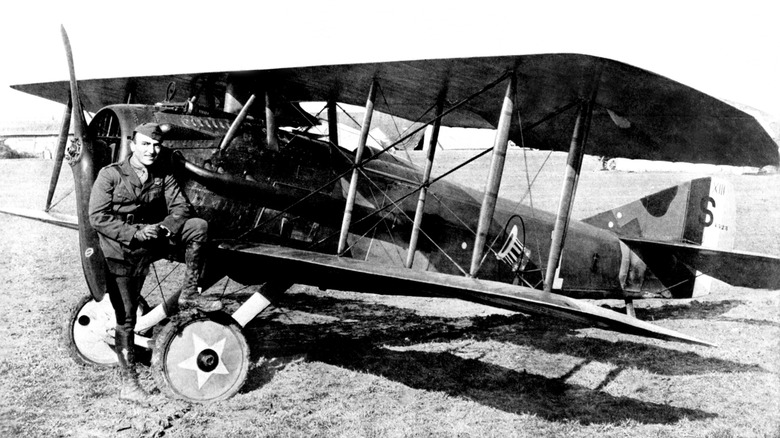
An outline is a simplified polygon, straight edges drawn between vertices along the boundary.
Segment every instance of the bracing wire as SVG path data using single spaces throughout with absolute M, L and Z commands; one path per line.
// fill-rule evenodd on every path
M 49 211 L 55 207 L 73 193 L 74 193 L 75 187 L 76 186 L 72 187 L 56 201 L 52 203 L 53 204 L 49 207 Z
M 356 168 L 361 168 L 370 162 L 375 160 L 384 153 L 427 127 L 428 124 L 424 124 L 411 132 L 392 143 L 377 153 L 365 158 L 359 163 L 354 164 L 331 180 L 325 184 L 301 198 L 289 206 L 273 215 L 265 221 L 253 227 L 240 235 L 239 239 L 245 237 L 252 232 L 266 225 L 305 201 L 316 194 L 320 193 L 350 173 Z M 429 123 L 442 119 L 449 114 L 484 93 L 495 87 L 509 76 L 510 72 L 506 72 L 492 82 L 486 85 L 479 90 L 456 103 L 430 121 Z
M 169 315 L 173 313 L 168 309 L 164 291 L 162 287 L 162 282 L 165 281 L 178 266 L 174 267 L 163 279 L 162 281 L 160 280 L 157 272 L 156 265 L 152 262 L 151 268 L 155 278 L 156 286 L 149 292 L 150 294 L 155 290 L 159 288 L 161 297 L 161 303 L 166 314 Z
M 528 167 L 527 152 L 525 147 L 524 136 L 525 129 L 532 129 L 539 125 L 564 113 L 579 103 L 577 100 L 562 107 L 538 121 L 523 130 L 522 123 L 522 117 L 521 119 L 518 107 L 514 112 L 512 117 L 517 117 L 517 122 L 519 127 L 521 147 L 523 151 L 527 189 L 523 195 L 516 204 L 511 213 L 515 214 L 527 195 L 529 197 L 532 216 L 535 220 L 536 214 L 532 197 L 532 187 L 541 172 L 552 154 L 551 149 L 537 171 L 532 180 L 529 179 L 530 173 Z M 502 235 L 498 234 L 488 247 L 490 251 L 485 253 L 482 258 L 479 265 L 481 267 L 490 252 L 496 253 L 492 248 Z M 542 267 L 541 252 L 537 250 L 537 255 L 539 258 L 539 266 Z M 537 248 L 540 248 L 540 243 L 536 234 L 535 237 Z M 517 102 L 517 91 L 515 90 L 514 102 Z
M 396 121 L 396 117 L 391 114 L 391 118 L 398 137 L 402 136 L 404 134 L 400 130 Z M 379 90 L 383 100 L 388 108 L 390 108 L 390 105 L 384 92 L 383 87 L 379 86 Z M 411 162 L 412 160 L 408 150 L 408 148 L 402 148 L 405 154 L 408 161 Z M 419 121 L 423 117 L 429 112 L 431 108 L 429 108 L 425 113 L 421 115 L 418 119 Z M 410 128 L 408 128 L 403 131 L 405 132 Z
M 391 207 L 396 207 L 407 219 L 412 220 L 397 204 L 414 194 L 426 186 L 430 186 L 488 153 L 492 150 L 488 148 L 445 173 L 429 181 L 427 185 L 421 184 L 414 189 L 395 200 L 390 199 L 385 193 L 385 195 L 391 203 L 354 222 L 354 226 L 365 220 L 386 210 Z M 442 248 L 426 233 L 421 228 L 420 232 L 449 260 L 465 275 L 467 275 L 466 271 Z M 471 228 L 434 193 L 431 194 L 458 220 L 473 234 L 476 234 Z M 339 233 L 333 233 L 318 241 L 312 244 L 310 248 L 315 247 L 336 236 Z M 368 179 L 372 184 L 376 184 L 372 180 Z M 379 225 L 377 222 L 372 229 Z M 384 219 L 385 218 L 380 218 L 380 222 Z M 354 247 L 354 242 L 350 247 Z M 368 234 L 367 232 L 363 237 Z

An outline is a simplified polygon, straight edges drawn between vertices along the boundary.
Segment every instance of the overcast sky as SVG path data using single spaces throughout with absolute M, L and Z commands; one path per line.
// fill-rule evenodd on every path
M 380 2 L 361 1 L 279 2 L 240 2 L 221 0 L 213 2 L 131 1 L 120 2 L 94 1 L 43 2 L 22 0 L 0 6 L 0 118 L 27 118 L 49 113 L 59 118 L 62 106 L 46 104 L 8 89 L 9 84 L 67 79 L 67 69 L 58 25 L 65 24 L 74 50 L 77 75 L 81 78 L 227 70 L 368 61 L 559 52 L 581 53 L 611 58 L 658 73 L 719 98 L 748 105 L 780 118 L 780 18 L 771 2 L 734 1 L 724 2 L 662 1 L 634 2 L 604 1 L 528 2 L 516 1 L 434 2 L 391 0 Z

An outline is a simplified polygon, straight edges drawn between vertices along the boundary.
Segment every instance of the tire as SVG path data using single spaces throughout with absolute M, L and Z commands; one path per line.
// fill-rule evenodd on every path
M 151 363 L 152 374 L 159 389 L 169 397 L 186 400 L 190 402 L 203 403 L 228 399 L 237 393 L 245 382 L 250 362 L 249 347 L 239 325 L 227 314 L 219 312 L 207 314 L 186 312 L 171 319 L 155 337 Z
M 116 319 L 113 308 L 107 295 L 98 303 L 90 294 L 78 300 L 71 310 L 62 330 L 63 342 L 67 349 L 70 357 L 80 365 L 102 367 L 112 367 L 117 365 L 118 361 L 114 348 L 114 332 L 116 325 Z M 138 317 L 148 312 L 148 304 L 141 297 L 138 309 Z

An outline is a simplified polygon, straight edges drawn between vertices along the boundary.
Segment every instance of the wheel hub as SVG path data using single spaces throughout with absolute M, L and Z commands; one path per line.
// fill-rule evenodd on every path
M 210 349 L 205 349 L 198 355 L 197 360 L 197 365 L 200 370 L 204 372 L 210 372 L 216 369 L 219 363 L 219 358 L 217 354 L 214 350 Z

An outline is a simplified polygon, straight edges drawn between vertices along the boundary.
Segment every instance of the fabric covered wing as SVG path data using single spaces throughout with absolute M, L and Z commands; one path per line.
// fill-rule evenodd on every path
M 75 230 L 78 230 L 78 221 L 76 217 L 71 215 L 66 215 L 46 212 L 39 210 L 9 208 L 0 208 L 0 213 L 3 213 L 28 219 L 36 220 L 58 226 Z
M 772 256 L 745 252 L 711 249 L 689 244 L 663 242 L 621 237 L 622 241 L 626 243 L 630 248 L 638 250 L 645 249 L 652 249 L 656 254 L 660 251 L 674 257 L 692 269 L 700 271 L 705 274 L 734 286 L 776 290 L 780 288 L 780 258 Z
M 496 282 L 374 264 L 363 261 L 284 247 L 261 245 L 245 247 L 222 244 L 221 250 L 227 252 L 226 256 L 236 256 L 244 260 L 236 265 L 262 266 L 263 271 L 287 276 L 294 272 L 293 282 L 321 287 L 398 295 L 417 295 L 421 293 L 464 300 L 525 313 L 566 318 L 611 330 L 643 336 L 706 345 L 711 345 L 701 340 L 578 300 L 533 289 Z
M 517 107 L 524 129 L 514 129 L 510 137 L 518 144 L 542 149 L 567 150 L 573 130 L 579 101 L 588 97 L 592 78 L 599 78 L 595 109 L 586 152 L 592 155 L 761 167 L 778 164 L 778 147 L 753 117 L 719 100 L 662 76 L 616 61 L 578 54 L 543 54 L 535 55 L 444 59 L 324 66 L 222 73 L 209 73 L 85 80 L 80 85 L 88 111 L 94 111 L 108 104 L 127 102 L 129 95 L 134 103 L 154 103 L 164 100 L 169 83 L 175 82 L 179 93 L 178 99 L 199 95 L 198 103 L 223 98 L 228 76 L 253 93 L 268 87 L 288 102 L 334 100 L 350 104 L 364 105 L 371 81 L 376 79 L 382 88 L 375 109 L 409 120 L 431 120 L 430 110 L 441 93 L 445 95 L 448 106 L 479 92 L 485 86 L 514 70 L 518 78 Z M 499 84 L 445 116 L 443 125 L 470 128 L 496 127 L 505 87 Z M 67 102 L 67 82 L 54 82 L 13 86 L 19 90 L 63 103 Z

